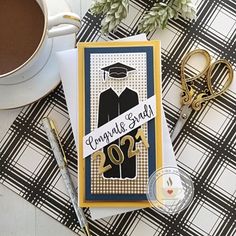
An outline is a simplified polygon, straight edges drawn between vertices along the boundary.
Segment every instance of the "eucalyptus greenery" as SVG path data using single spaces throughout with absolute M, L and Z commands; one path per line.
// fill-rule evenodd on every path
M 167 4 L 163 3 L 156 3 L 150 10 L 143 18 L 139 24 L 139 31 L 141 32 L 148 33 L 153 31 L 158 28 L 165 29 L 168 22 L 168 20 L 174 17 L 177 17 L 177 11 L 175 10 Z
M 156 3 L 145 16 L 144 16 L 139 25 L 139 31 L 142 32 L 148 33 L 153 31 L 157 29 L 158 28 L 165 29 L 167 25 L 168 21 L 168 20 L 173 18 L 176 19 L 181 15 L 183 18 L 192 20 L 196 18 L 196 11 L 191 1 L 192 0 L 172 0 L 174 1 L 170 1 L 168 4 L 162 3 Z
M 173 7 L 183 18 L 192 20 L 195 19 L 196 19 L 196 10 L 191 0 L 175 0 L 173 3 Z
M 156 2 L 152 8 L 146 13 L 140 22 L 138 27 L 140 32 L 150 33 L 158 28 L 165 29 L 167 25 L 169 19 L 176 19 L 180 16 L 184 17 L 183 18 L 192 20 L 196 18 L 196 11 L 193 5 L 191 0 L 170 0 L 168 3 Z M 127 17 L 129 8 L 129 0 L 94 0 L 90 9 L 92 14 L 97 15 L 103 15 L 102 26 L 102 33 L 106 34 L 107 33 L 113 30 L 119 25 L 121 21 Z
M 96 0 L 98 1 L 93 1 L 92 5 L 90 9 L 93 15 L 103 15 L 104 17 L 101 24 L 102 24 L 102 33 L 106 34 L 106 33 L 110 32 L 115 29 L 122 20 L 126 18 L 128 14 L 129 4 L 129 0 Z

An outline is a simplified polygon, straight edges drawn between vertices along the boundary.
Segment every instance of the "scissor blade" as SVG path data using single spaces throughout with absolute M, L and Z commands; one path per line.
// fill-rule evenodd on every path
M 181 110 L 181 112 L 179 118 L 173 131 L 171 135 L 171 141 L 173 142 L 176 138 L 182 129 L 184 125 L 188 119 L 190 114 L 191 114 L 192 110 L 192 108 L 187 105 L 184 105 Z

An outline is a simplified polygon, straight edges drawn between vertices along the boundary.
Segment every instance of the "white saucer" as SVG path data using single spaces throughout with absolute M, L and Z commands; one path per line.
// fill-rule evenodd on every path
M 57 60 L 56 56 L 56 52 L 60 51 L 74 48 L 76 40 L 75 33 L 71 35 L 63 36 L 53 38 L 52 41 L 50 55 L 47 62 L 39 72 L 34 76 L 22 82 L 15 84 L 0 84 L 0 109 L 10 109 L 20 107 L 34 102 L 43 97 L 52 91 L 60 83 L 60 79 Z M 64 0 L 56 1 L 58 11 L 70 11 L 69 7 L 65 4 Z M 50 10 L 50 8 L 55 7 L 49 1 L 48 7 L 50 12 L 56 13 L 54 8 Z

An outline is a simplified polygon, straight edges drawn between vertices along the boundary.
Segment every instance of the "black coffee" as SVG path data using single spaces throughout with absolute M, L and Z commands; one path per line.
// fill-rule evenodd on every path
M 0 75 L 4 74 L 11 71 L 15 69 L 21 65 L 30 58 L 37 48 L 39 44 L 43 34 L 44 26 L 44 15 L 41 9 L 36 0 L 0 0 Z

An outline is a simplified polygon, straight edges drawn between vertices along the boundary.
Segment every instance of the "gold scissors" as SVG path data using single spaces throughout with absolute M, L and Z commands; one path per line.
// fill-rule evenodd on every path
M 182 105 L 181 112 L 179 118 L 173 131 L 171 137 L 172 142 L 174 141 L 182 129 L 184 125 L 188 119 L 192 111 L 199 111 L 205 102 L 215 98 L 222 95 L 229 87 L 233 80 L 233 69 L 231 65 L 227 60 L 223 59 L 218 60 L 211 64 L 211 56 L 206 50 L 202 49 L 196 49 L 186 54 L 183 59 L 181 65 L 181 73 L 182 95 L 181 99 Z M 187 77 L 185 72 L 186 66 L 188 62 L 192 56 L 197 55 L 195 54 L 200 54 L 204 56 L 207 62 L 204 69 L 200 73 L 196 75 L 191 77 Z M 221 84 L 221 88 L 214 92 L 213 83 L 212 85 L 213 71 L 215 67 L 220 65 L 220 64 L 224 65 L 227 69 L 228 75 L 226 82 L 223 84 Z M 197 94 L 193 86 L 193 82 L 200 78 L 205 75 L 207 84 L 207 89 Z

